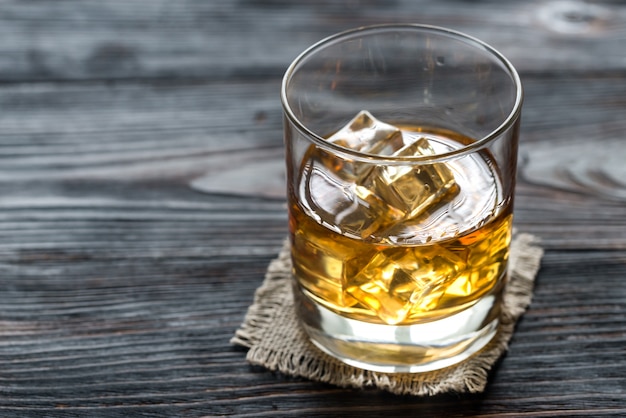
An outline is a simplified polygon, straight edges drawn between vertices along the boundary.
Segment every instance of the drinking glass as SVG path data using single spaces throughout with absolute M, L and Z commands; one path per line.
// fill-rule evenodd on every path
M 303 52 L 289 67 L 283 79 L 281 95 L 284 114 L 290 237 L 294 299 L 301 324 L 315 346 L 349 365 L 381 372 L 421 372 L 443 368 L 464 360 L 484 347 L 497 332 L 511 238 L 519 124 L 523 94 L 518 74 L 506 58 L 485 43 L 453 30 L 423 25 L 379 25 L 343 32 L 323 40 Z

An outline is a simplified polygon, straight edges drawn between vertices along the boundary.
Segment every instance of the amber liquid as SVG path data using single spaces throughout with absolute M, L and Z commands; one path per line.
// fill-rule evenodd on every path
M 437 166 L 419 168 L 423 174 L 434 176 L 443 169 L 452 173 L 456 185 L 448 193 L 415 216 L 399 215 L 393 205 L 386 205 L 383 190 L 386 183 L 374 190 L 375 199 L 363 198 L 357 206 L 349 191 L 360 190 L 354 183 L 367 182 L 371 185 L 386 176 L 374 171 L 380 168 L 359 166 L 353 162 L 332 157 L 312 145 L 302 162 L 297 184 L 290 197 L 290 227 L 292 246 L 293 272 L 302 291 L 315 302 L 344 317 L 372 323 L 396 325 L 408 325 L 440 319 L 471 307 L 483 296 L 499 288 L 505 276 L 511 238 L 512 208 L 511 199 L 503 198 L 501 182 L 497 167 L 486 150 Z M 402 126 L 403 135 L 417 135 L 427 138 L 438 153 L 468 144 L 471 139 L 455 133 Z M 412 184 L 407 182 L 404 188 L 411 189 Z M 421 188 L 417 183 L 412 188 Z

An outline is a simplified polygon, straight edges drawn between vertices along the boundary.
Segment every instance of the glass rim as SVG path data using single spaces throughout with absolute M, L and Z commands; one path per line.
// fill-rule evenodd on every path
M 286 116 L 298 130 L 318 146 L 337 155 L 359 161 L 392 165 L 402 163 L 436 162 L 473 153 L 487 146 L 498 138 L 518 120 L 521 113 L 523 98 L 523 90 L 521 80 L 517 71 L 507 58 L 493 47 L 477 38 L 455 30 L 437 26 L 422 24 L 380 24 L 359 27 L 340 32 L 322 39 L 308 47 L 296 57 L 288 67 L 283 77 L 281 85 L 281 103 Z M 411 156 L 385 156 L 357 151 L 329 142 L 324 138 L 311 130 L 297 118 L 292 110 L 287 97 L 287 86 L 296 69 L 307 57 L 312 55 L 317 51 L 340 40 L 348 40 L 359 34 L 366 34 L 393 30 L 409 30 L 436 33 L 457 39 L 474 48 L 479 47 L 488 52 L 494 58 L 501 62 L 511 77 L 516 89 L 515 101 L 510 112 L 496 129 L 476 141 L 454 150 L 431 155 Z

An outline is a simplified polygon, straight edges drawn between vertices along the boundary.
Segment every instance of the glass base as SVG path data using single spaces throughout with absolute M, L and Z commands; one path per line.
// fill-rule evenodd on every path
M 400 326 L 377 324 L 345 318 L 316 303 L 297 283 L 294 287 L 295 305 L 304 328 L 313 343 L 323 351 L 347 364 L 360 368 L 378 372 L 393 373 L 406 372 L 411 373 L 432 371 L 454 365 L 466 359 L 481 349 L 493 339 L 498 327 L 503 283 L 501 279 L 501 285 L 490 294 L 484 296 L 472 306 L 454 315 L 434 321 L 411 325 Z

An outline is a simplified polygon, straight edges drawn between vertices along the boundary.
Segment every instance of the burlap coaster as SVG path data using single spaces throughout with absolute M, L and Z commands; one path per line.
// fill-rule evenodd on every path
M 277 258 L 270 263 L 263 283 L 256 291 L 253 305 L 249 307 L 245 320 L 232 339 L 232 343 L 250 348 L 246 358 L 251 364 L 263 366 L 270 370 L 345 387 L 361 388 L 374 387 L 396 394 L 406 394 L 422 396 L 451 392 L 482 392 L 487 384 L 488 373 L 493 365 L 507 349 L 517 321 L 531 301 L 534 278 L 538 270 L 543 251 L 536 244 L 535 236 L 518 233 L 513 239 L 510 257 L 509 280 L 506 287 L 499 331 L 494 339 L 482 350 L 460 364 L 436 371 L 424 373 L 405 373 L 391 374 L 368 371 L 347 365 L 323 353 L 311 343 L 297 322 L 294 309 L 290 278 L 291 264 L 288 247 L 284 247 Z

